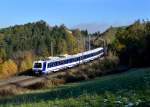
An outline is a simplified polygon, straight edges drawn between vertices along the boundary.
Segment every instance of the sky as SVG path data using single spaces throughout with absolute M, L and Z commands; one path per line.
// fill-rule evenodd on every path
M 133 22 L 138 19 L 143 19 L 147 20 L 150 19 L 150 0 L 0 0 L 0 27 L 6 27 L 11 25 L 22 24 L 30 22 L 34 22 L 40 20 L 44 20 L 49 24 L 53 26 L 53 25 L 57 25 L 64 24 L 68 27 L 72 27 L 78 25 L 90 24 L 97 23 L 95 24 L 110 25 L 124 25 L 129 24 Z

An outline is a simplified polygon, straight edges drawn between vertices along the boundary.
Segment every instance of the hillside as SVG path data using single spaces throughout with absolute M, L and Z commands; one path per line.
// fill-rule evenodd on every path
M 1 54 L 1 58 L 14 58 L 14 54 L 18 54 L 20 50 L 21 52 L 26 51 L 30 51 L 30 50 L 34 52 L 34 54 L 41 56 L 46 56 L 51 54 L 50 46 L 52 42 L 53 43 L 53 47 L 56 47 L 57 49 L 58 50 L 54 50 L 54 55 L 66 53 L 73 53 L 77 46 L 76 40 L 79 35 L 74 35 L 75 31 L 73 32 L 71 31 L 63 25 L 59 26 L 50 27 L 45 21 L 40 21 L 33 23 L 29 23 L 22 25 L 15 25 L 15 26 L 2 29 L 0 29 L 0 43 L 2 47 L 2 48 L 6 55 Z M 74 46 L 74 47 L 69 47 L 70 45 Z M 72 48 L 73 48 L 75 49 L 73 50 Z M 62 49 L 63 46 L 63 51 Z M 80 31 L 79 32 L 80 34 Z
M 0 78 L 4 76 L 16 74 L 14 73 L 19 72 L 25 71 L 29 69 L 31 69 L 33 61 L 39 59 L 53 55 L 56 56 L 56 55 L 65 54 L 72 54 L 80 52 L 83 48 L 82 34 L 80 30 L 74 29 L 76 30 L 70 30 L 66 27 L 64 25 L 51 27 L 46 22 L 41 20 L 37 22 L 29 23 L 22 25 L 17 25 L 6 28 L 0 29 Z
M 0 98 L 0 104 L 4 105 L 0 107 L 6 106 L 17 107 L 32 107 L 36 105 L 38 107 L 52 106 L 63 107 L 71 107 L 69 106 L 78 107 L 82 107 L 87 106 L 91 107 L 108 106 L 115 106 L 121 107 L 134 105 L 135 107 L 138 106 L 145 106 L 150 104 L 150 68 L 145 68 L 147 69 L 132 69 L 127 72 L 120 74 L 111 75 L 102 77 L 101 78 L 97 78 L 93 80 L 80 82 L 81 83 L 74 83 L 68 84 L 61 86 L 56 87 L 52 89 L 41 90 L 28 93 L 5 98 Z
M 96 46 L 102 44 L 101 38 L 105 40 L 107 44 L 108 50 L 109 55 L 113 55 L 118 56 L 120 60 L 120 64 L 126 65 L 132 67 L 141 67 L 150 66 L 150 29 L 150 21 L 143 21 L 137 20 L 132 24 L 128 26 L 114 28 L 114 27 L 109 28 L 107 31 L 103 33 L 98 37 L 94 40 L 93 44 Z

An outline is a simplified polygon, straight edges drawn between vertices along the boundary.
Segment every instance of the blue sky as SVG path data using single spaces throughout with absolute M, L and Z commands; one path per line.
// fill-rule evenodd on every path
M 137 19 L 150 19 L 150 0 L 0 0 L 0 27 L 6 27 L 12 25 L 19 24 L 23 24 L 29 22 L 34 22 L 41 19 L 46 21 L 51 25 L 55 25 L 55 24 L 59 25 L 64 23 L 66 26 L 71 27 L 75 25 L 76 25 L 84 23 L 96 23 L 120 25 L 131 23 Z

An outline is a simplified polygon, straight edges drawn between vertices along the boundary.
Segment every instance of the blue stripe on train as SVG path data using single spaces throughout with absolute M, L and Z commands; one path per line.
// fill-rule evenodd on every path
M 46 69 L 46 62 L 43 63 L 43 67 L 42 71 L 45 71 Z

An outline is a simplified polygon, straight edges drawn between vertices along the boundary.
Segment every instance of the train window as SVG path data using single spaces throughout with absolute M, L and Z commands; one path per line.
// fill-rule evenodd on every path
M 74 59 L 72 57 L 71 61 L 72 63 Z
M 59 61 L 59 65 L 61 65 L 61 61 Z
M 78 61 L 78 57 L 77 56 L 76 61 Z
M 86 59 L 86 56 L 84 54 L 83 59 Z
M 55 67 L 57 63 L 58 62 L 53 62 L 52 65 L 52 67 Z
M 78 61 L 78 57 L 77 56 L 76 61 Z
M 63 59 L 61 62 L 60 60 L 61 65 L 65 64 L 64 63 Z
M 77 58 L 74 58 L 75 63 L 77 60 Z
M 68 59 L 68 63 L 70 63 L 70 59 Z
M 34 68 L 42 68 L 42 63 L 35 63 L 34 66 Z
M 90 57 L 88 53 L 87 58 L 89 58 Z
M 64 64 L 67 64 L 67 60 L 64 60 Z
M 59 66 L 59 62 L 57 60 L 56 65 L 57 66 Z
M 74 59 L 73 57 L 72 62 L 75 62 L 75 58 Z
M 71 59 L 71 64 L 73 61 L 73 59 Z
M 91 57 L 92 57 L 92 54 L 88 55 Z
M 77 56 L 76 61 L 79 61 L 79 58 Z
M 54 62 L 54 66 L 57 66 L 58 64 L 58 62 Z
M 66 64 L 68 64 L 68 59 L 66 59 Z
M 49 62 L 47 66 L 49 69 L 51 67 Z
M 88 55 L 86 55 L 86 58 L 88 58 Z
M 57 66 L 61 65 L 61 62 L 59 60 L 57 63 Z
M 55 66 L 58 66 L 59 64 L 58 60 L 56 63 L 55 61 Z
M 53 63 L 50 63 L 50 67 L 53 67 Z
M 76 58 L 73 58 L 73 62 L 76 62 Z
M 67 63 L 70 63 L 70 59 L 66 60 L 69 62 Z
M 48 66 L 49 68 L 53 67 L 53 63 L 49 63 Z
M 68 58 L 66 61 L 66 64 L 68 64 L 69 60 L 68 62 Z
M 93 55 L 89 54 L 89 58 L 90 57 Z
M 80 58 L 80 57 L 77 58 L 79 62 Z

